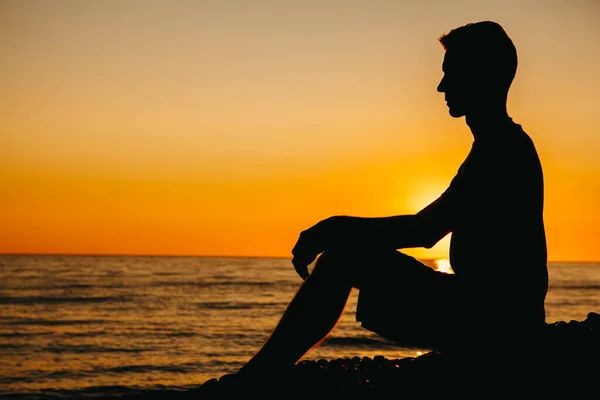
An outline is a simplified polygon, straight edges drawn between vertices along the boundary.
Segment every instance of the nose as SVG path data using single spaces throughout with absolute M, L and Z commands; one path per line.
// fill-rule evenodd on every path
M 445 92 L 445 85 L 446 87 L 445 79 L 445 75 L 440 81 L 440 82 L 437 87 L 437 91 L 441 93 Z

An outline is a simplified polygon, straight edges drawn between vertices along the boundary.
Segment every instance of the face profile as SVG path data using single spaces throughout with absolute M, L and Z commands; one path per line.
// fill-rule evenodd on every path
M 442 70 L 444 74 L 437 88 L 438 92 L 443 93 L 450 115 L 455 118 L 458 118 L 466 115 L 469 102 L 469 79 L 460 67 L 458 62 L 451 52 L 447 51 L 444 57 L 444 61 L 442 65 Z
M 494 86 L 495 82 L 493 74 L 488 70 L 477 65 L 469 62 L 467 56 L 456 50 L 447 50 L 445 54 L 442 66 L 443 76 L 438 85 L 437 91 L 443 93 L 450 115 L 455 118 L 459 118 L 480 111 L 488 106 L 492 103 L 506 102 L 508 87 L 501 90 Z

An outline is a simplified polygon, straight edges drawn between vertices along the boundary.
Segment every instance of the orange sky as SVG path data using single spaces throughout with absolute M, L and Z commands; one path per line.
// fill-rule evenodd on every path
M 467 22 L 488 19 L 501 23 L 515 42 L 520 62 L 509 100 L 509 113 L 534 138 L 544 167 L 546 187 L 545 217 L 550 260 L 600 260 L 600 76 L 600 2 L 592 0 L 504 1 L 500 2 L 423 0 L 418 2 L 364 1 L 139 1 L 5 0 L 0 2 L 0 253 L 79 253 L 288 256 L 300 231 L 333 214 L 384 216 L 418 211 L 443 191 L 470 148 L 472 137 L 463 119 L 451 119 L 436 87 L 441 77 L 442 48 L 437 36 Z M 447 257 L 448 237 L 431 250 L 413 249 L 408 252 L 419 257 Z

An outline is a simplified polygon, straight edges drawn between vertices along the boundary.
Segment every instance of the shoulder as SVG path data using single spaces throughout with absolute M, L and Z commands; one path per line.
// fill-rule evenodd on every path
M 542 169 L 541 162 L 535 143 L 529 134 L 527 134 L 519 125 L 520 131 L 516 136 L 516 142 L 514 146 L 515 156 L 522 164 L 522 165 L 530 170 L 538 171 L 540 174 Z
M 540 163 L 537 148 L 531 136 L 523 129 L 521 125 L 516 124 L 511 129 L 507 130 L 494 146 L 491 157 L 495 161 L 499 161 L 509 166 L 514 165 L 522 167 L 528 165 L 536 165 Z
M 512 143 L 516 148 L 521 150 L 530 155 L 534 154 L 537 158 L 537 151 L 536 146 L 531 136 L 525 131 L 521 125 L 515 124 L 514 128 L 509 134 Z

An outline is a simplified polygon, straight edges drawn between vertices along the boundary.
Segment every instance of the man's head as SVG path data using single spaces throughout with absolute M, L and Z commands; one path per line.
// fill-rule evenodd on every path
M 439 40 L 446 51 L 442 68 L 444 75 L 437 88 L 439 92 L 445 93 L 450 115 L 454 117 L 460 117 L 477 111 L 484 107 L 506 101 L 510 86 L 516 73 L 517 65 L 517 54 L 516 49 L 512 41 L 500 25 L 489 20 L 465 25 L 452 30 L 448 33 L 441 36 Z

